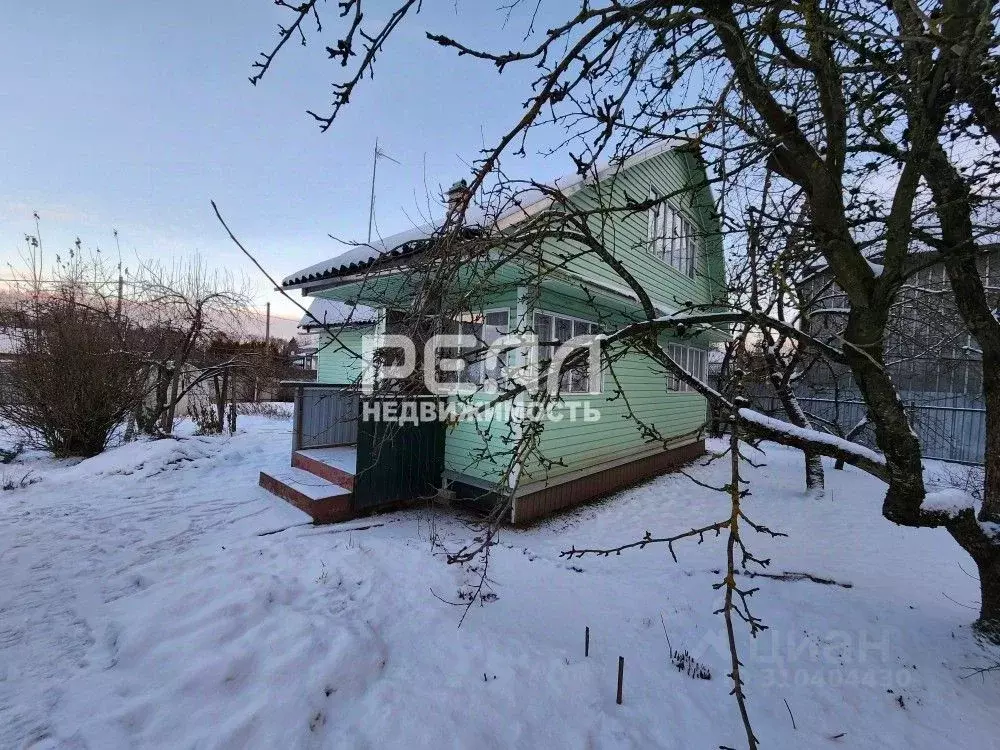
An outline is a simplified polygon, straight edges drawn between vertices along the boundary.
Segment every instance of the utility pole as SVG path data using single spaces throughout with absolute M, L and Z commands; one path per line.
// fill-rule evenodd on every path
M 113 229 L 113 233 L 118 253 L 118 275 L 117 294 L 115 318 L 118 322 L 121 318 L 123 298 L 123 283 L 122 266 L 119 237 L 117 229 Z
M 39 256 L 39 280 L 44 279 L 44 254 L 40 229 L 40 218 L 37 212 L 33 212 L 33 216 L 35 221 L 36 231 L 36 236 L 38 244 Z
M 270 339 L 270 329 L 271 307 L 271 303 L 267 301 L 266 306 L 266 312 L 265 335 L 265 343 L 269 343 Z

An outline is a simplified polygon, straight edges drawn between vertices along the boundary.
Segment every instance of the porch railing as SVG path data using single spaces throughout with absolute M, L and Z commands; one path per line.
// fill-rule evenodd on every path
M 403 424 L 377 419 L 361 420 L 361 398 L 355 388 L 347 385 L 306 382 L 284 382 L 294 391 L 293 450 L 355 444 L 357 448 L 355 478 L 351 501 L 354 509 L 359 511 L 433 495 L 440 485 L 444 459 L 445 426 L 436 420 L 414 424 Z M 374 401 L 383 402 L 373 412 L 381 415 L 387 402 L 412 402 L 434 397 L 407 397 L 380 396 L 363 398 L 371 406 Z
M 294 393 L 293 450 L 355 444 L 358 436 L 359 407 L 359 394 L 348 385 L 307 382 L 287 382 L 282 384 L 292 387 Z

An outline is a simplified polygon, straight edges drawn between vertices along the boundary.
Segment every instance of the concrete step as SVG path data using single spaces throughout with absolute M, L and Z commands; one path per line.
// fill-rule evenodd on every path
M 292 452 L 291 466 L 301 470 L 351 491 L 354 487 L 356 454 L 353 448 L 348 449 L 306 449 Z
M 261 471 L 259 479 L 260 486 L 310 515 L 316 523 L 328 523 L 347 520 L 353 517 L 351 490 L 298 468 L 291 467 L 275 471 Z

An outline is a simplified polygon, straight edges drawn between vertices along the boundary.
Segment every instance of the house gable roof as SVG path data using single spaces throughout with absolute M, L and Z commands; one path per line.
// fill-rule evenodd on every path
M 356 245 L 342 254 L 305 268 L 283 279 L 280 285 L 284 288 L 298 288 L 319 284 L 327 280 L 358 273 L 377 264 L 414 255 L 422 251 L 439 227 L 430 223 L 387 237 L 379 241 Z M 668 138 L 650 146 L 623 160 L 609 161 L 598 167 L 594 173 L 583 175 L 575 173 L 555 179 L 550 185 L 568 196 L 588 185 L 602 180 L 620 171 L 669 151 L 693 148 L 689 142 Z M 551 205 L 553 199 L 541 190 L 534 188 L 519 193 L 516 205 L 502 213 L 496 220 L 499 227 L 510 226 L 543 210 Z M 470 227 L 480 227 L 487 216 L 483 210 L 470 208 L 465 218 Z

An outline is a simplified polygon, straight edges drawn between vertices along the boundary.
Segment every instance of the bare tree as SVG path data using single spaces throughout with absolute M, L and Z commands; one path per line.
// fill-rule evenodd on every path
M 136 423 L 141 431 L 152 434 L 168 434 L 172 432 L 178 405 L 192 389 L 237 366 L 236 360 L 220 360 L 207 352 L 211 341 L 220 336 L 238 338 L 245 329 L 251 298 L 248 284 L 226 273 L 211 269 L 200 256 L 196 255 L 169 266 L 149 262 L 141 265 L 134 283 L 138 296 L 136 303 L 143 311 L 148 336 L 145 355 L 149 382 L 148 394 L 136 412 Z
M 745 238 L 738 252 L 732 253 L 729 274 L 729 303 L 744 307 L 757 315 L 759 320 L 736 324 L 722 375 L 748 387 L 750 397 L 767 394 L 776 399 L 785 418 L 794 426 L 809 430 L 814 429 L 814 419 L 802 408 L 794 384 L 826 358 L 821 350 L 806 345 L 785 332 L 760 324 L 760 319 L 772 318 L 808 334 L 811 329 L 811 300 L 797 281 L 815 262 L 816 250 L 807 239 L 800 190 L 772 190 L 773 174 L 768 171 L 764 176 L 757 205 L 744 205 L 742 216 L 731 217 L 729 231 Z M 806 449 L 804 455 L 806 488 L 812 492 L 823 493 L 824 473 L 820 454 Z

